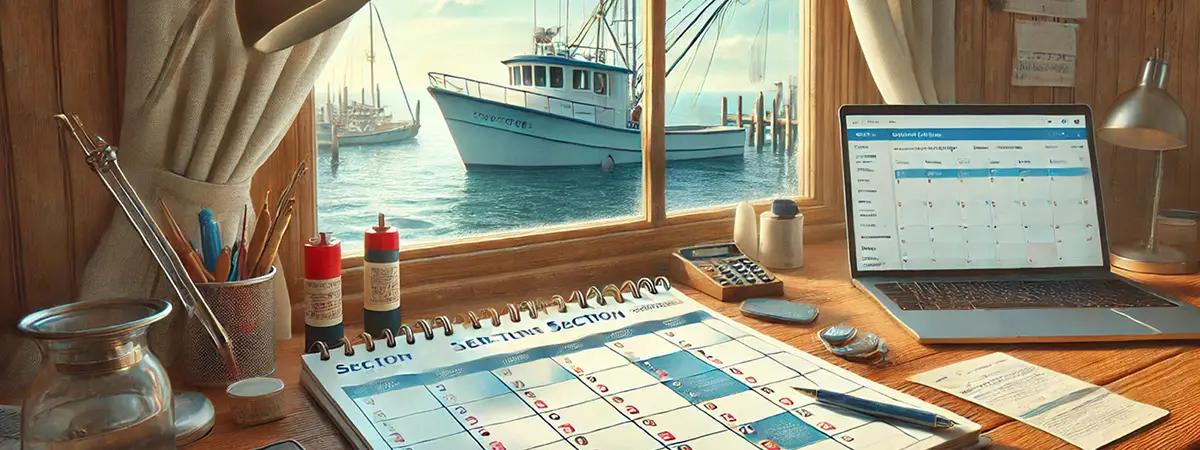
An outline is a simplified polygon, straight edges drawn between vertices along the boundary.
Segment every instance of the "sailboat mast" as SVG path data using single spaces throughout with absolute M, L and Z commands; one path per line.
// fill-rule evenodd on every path
M 374 15 L 368 11 L 369 23 L 369 52 L 367 58 L 369 62 L 370 70 L 370 84 L 373 96 L 372 103 L 374 106 L 378 107 L 380 103 L 379 99 L 373 97 L 376 97 L 376 85 L 374 79 L 374 65 L 375 59 L 373 35 L 373 31 Z

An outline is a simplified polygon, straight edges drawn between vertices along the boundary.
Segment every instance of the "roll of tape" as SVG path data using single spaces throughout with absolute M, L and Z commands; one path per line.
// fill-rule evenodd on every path
M 246 426 L 255 425 L 281 419 L 286 415 L 286 404 L 284 396 L 284 382 L 278 378 L 261 377 L 242 380 L 229 385 L 226 390 L 229 400 L 234 423 Z

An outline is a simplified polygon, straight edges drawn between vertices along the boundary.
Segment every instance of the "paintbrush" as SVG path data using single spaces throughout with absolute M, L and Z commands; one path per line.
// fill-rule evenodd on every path
M 248 252 L 246 256 L 246 268 L 243 274 L 243 279 L 254 277 L 254 270 L 258 263 L 263 251 L 269 231 L 272 226 L 272 220 L 269 207 L 269 189 L 262 207 L 259 211 L 252 237 L 249 242 Z
M 235 263 L 237 270 L 233 273 L 234 281 L 244 279 L 245 263 L 247 249 L 246 248 L 246 228 L 248 216 L 248 205 L 244 205 L 242 218 L 238 241 L 235 244 L 235 252 L 237 256 Z
M 286 187 L 280 194 L 274 210 L 274 217 L 278 218 L 282 215 L 286 200 L 293 198 L 292 192 L 300 179 L 306 172 L 306 163 L 301 161 Z
M 210 275 L 199 260 L 199 256 L 188 242 L 185 236 L 164 201 L 160 197 L 159 202 L 167 227 L 163 234 L 183 264 L 186 272 L 193 282 L 204 282 L 209 281 Z
M 231 268 L 231 258 L 230 249 L 225 246 L 219 253 L 215 263 L 214 279 L 220 282 L 227 282 Z
M 253 273 L 255 277 L 266 275 L 269 271 L 275 259 L 282 241 L 282 239 L 290 222 L 295 203 L 295 199 L 289 199 L 285 205 L 282 216 L 278 218 L 274 221 L 268 234 L 267 242 L 260 258 Z

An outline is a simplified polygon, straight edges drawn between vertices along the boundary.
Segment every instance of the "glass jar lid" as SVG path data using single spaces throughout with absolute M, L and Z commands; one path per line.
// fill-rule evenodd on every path
M 42 310 L 28 315 L 19 322 L 18 329 L 34 338 L 48 340 L 58 340 L 101 337 L 127 334 L 134 330 L 145 327 L 166 317 L 172 310 L 171 304 L 163 299 L 115 299 L 74 302 Z

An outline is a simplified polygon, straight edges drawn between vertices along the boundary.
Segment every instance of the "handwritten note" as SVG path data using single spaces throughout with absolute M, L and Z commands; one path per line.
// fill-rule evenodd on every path
M 1015 38 L 1017 50 L 1017 58 L 1013 68 L 1012 84 L 1016 86 L 1042 86 L 1073 87 L 1075 79 L 1076 41 L 1077 25 L 1066 23 L 1018 20 L 1015 26 Z
M 1075 19 L 1081 19 L 1086 18 L 1087 12 L 1087 0 L 1006 0 L 1003 9 L 1009 12 Z
M 912 376 L 911 381 L 943 391 L 1021 421 L 1049 433 L 1085 450 L 1095 449 L 1119 439 L 1168 415 L 1167 410 L 1130 400 L 1098 386 L 1023 361 L 1003 353 L 992 354 Z

